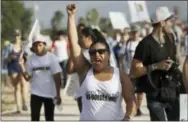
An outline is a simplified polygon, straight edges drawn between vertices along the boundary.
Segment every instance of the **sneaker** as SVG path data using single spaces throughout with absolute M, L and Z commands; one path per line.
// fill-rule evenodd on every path
M 137 109 L 136 117 L 137 116 L 139 116 L 143 115 L 143 114 L 140 109 Z
M 28 111 L 28 107 L 25 105 L 23 105 L 22 108 L 23 111 Z

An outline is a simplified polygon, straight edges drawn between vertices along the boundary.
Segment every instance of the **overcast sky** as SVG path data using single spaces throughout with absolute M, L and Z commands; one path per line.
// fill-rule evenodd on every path
M 66 25 L 67 20 L 66 9 L 66 5 L 70 3 L 75 3 L 77 7 L 77 21 L 80 16 L 85 16 L 88 10 L 92 8 L 96 8 L 100 14 L 100 16 L 103 16 L 108 17 L 109 15 L 108 13 L 111 11 L 118 11 L 123 12 L 126 14 L 128 21 L 130 21 L 130 17 L 129 10 L 128 6 L 127 1 L 37 1 L 38 7 L 37 18 L 38 16 L 39 20 L 43 27 L 47 28 L 50 27 L 50 21 L 53 16 L 55 11 L 57 10 L 61 10 L 64 14 L 65 16 L 62 22 L 65 27 Z M 149 13 L 151 14 L 155 11 L 157 7 L 162 6 L 166 6 L 172 11 L 174 5 L 178 6 L 180 9 L 180 18 L 183 20 L 187 20 L 188 16 L 187 18 L 188 5 L 187 1 L 147 1 L 147 5 Z M 29 7 L 30 8 L 34 6 L 35 2 L 33 1 L 24 1 L 25 7 Z

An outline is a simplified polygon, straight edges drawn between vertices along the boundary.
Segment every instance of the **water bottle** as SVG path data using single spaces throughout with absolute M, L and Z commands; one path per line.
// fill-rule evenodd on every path
M 57 99 L 54 99 L 53 103 L 54 101 L 54 104 L 59 111 L 62 111 L 63 109 L 63 108 L 62 104 L 58 105 L 57 103 Z

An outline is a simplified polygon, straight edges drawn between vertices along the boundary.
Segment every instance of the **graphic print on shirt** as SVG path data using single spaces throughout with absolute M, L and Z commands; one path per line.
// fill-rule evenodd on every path
M 47 70 L 45 71 L 50 70 L 50 66 L 45 66 L 47 67 L 43 66 L 45 67 L 36 67 L 31 70 L 35 71 L 42 70 Z
M 116 101 L 119 96 L 119 92 L 113 93 L 115 94 L 111 94 L 98 90 L 96 91 L 87 91 L 85 95 L 87 100 L 92 100 L 103 101 L 116 102 Z

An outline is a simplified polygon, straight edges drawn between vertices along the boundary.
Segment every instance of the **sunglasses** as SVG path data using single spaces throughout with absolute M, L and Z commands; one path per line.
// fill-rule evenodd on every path
M 96 54 L 96 53 L 103 54 L 107 51 L 110 51 L 107 49 L 91 49 L 93 50 L 89 50 L 89 54 L 92 56 Z

